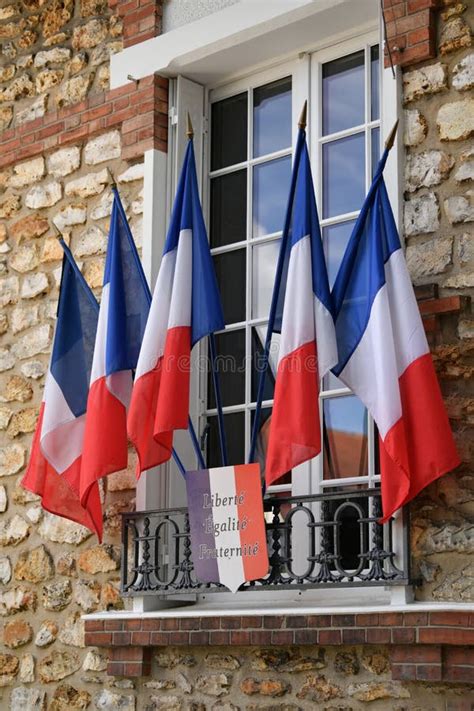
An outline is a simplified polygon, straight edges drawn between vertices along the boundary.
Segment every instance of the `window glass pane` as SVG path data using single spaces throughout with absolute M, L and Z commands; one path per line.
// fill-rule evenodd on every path
M 368 474 L 367 446 L 367 413 L 362 403 L 355 396 L 349 396 L 324 400 L 323 409 L 324 414 L 323 429 L 323 446 L 324 456 L 323 475 L 325 480 L 359 476 L 364 476 Z
M 372 177 L 374 176 L 380 157 L 380 128 L 374 128 L 371 133 L 371 149 Z
M 244 321 L 246 313 L 246 249 L 241 249 L 214 256 L 214 260 L 215 268 L 223 306 L 225 322 L 227 324 Z
M 255 166 L 253 174 L 253 236 L 256 237 L 282 231 L 291 176 L 291 157 L 289 156 Z
M 253 96 L 254 111 L 253 148 L 255 158 L 291 146 L 291 78 L 289 77 L 255 89 Z
M 348 56 L 323 64 L 323 85 L 322 89 L 323 115 L 323 136 L 365 123 L 364 65 L 364 51 L 362 50 Z
M 370 49 L 371 59 L 371 119 L 376 121 L 380 116 L 380 88 L 379 65 L 379 45 L 375 45 Z
M 247 159 L 247 92 L 213 103 L 211 113 L 211 170 L 215 170 L 239 163 Z
M 210 205 L 210 240 L 211 248 L 222 246 L 245 240 L 246 236 L 247 201 L 247 170 L 240 170 L 211 180 Z
M 281 241 L 279 240 L 274 240 L 263 244 L 255 245 L 252 250 L 253 259 L 252 270 L 252 318 L 268 318 L 273 290 L 276 268 Z
M 251 336 L 252 342 L 251 398 L 252 402 L 256 402 L 261 372 L 263 368 L 263 355 L 264 347 L 267 331 L 267 324 L 252 328 L 252 332 Z M 275 380 L 277 368 L 280 338 L 280 334 L 274 333 L 271 340 L 269 355 L 269 362 L 264 385 L 263 400 L 273 400 Z
M 334 141 L 323 145 L 323 217 L 326 218 L 354 211 L 361 208 L 365 195 L 365 136 L 363 132 L 355 135 Z
M 323 230 L 323 243 L 330 285 L 331 289 L 333 286 L 352 231 L 355 224 L 355 220 L 349 221 L 324 227 Z
M 245 402 L 245 330 L 240 330 L 222 333 L 215 336 L 217 357 L 217 369 L 220 386 L 222 405 L 227 406 L 240 404 Z M 208 408 L 216 407 L 212 375 L 212 366 L 209 360 L 208 387 Z
M 246 459 L 245 444 L 245 416 L 244 412 L 230 414 L 224 415 L 224 426 L 226 432 L 228 459 L 230 465 L 245 463 Z M 221 457 L 219 441 L 219 436 L 217 416 L 213 416 L 206 418 L 209 426 L 207 436 L 207 456 L 206 458 L 207 466 L 211 468 L 221 466 Z

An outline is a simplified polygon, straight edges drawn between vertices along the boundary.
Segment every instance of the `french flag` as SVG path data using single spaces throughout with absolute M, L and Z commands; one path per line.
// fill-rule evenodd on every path
M 332 370 L 362 401 L 375 421 L 379 434 L 383 522 L 387 521 L 397 509 L 415 497 L 424 487 L 458 465 L 459 461 L 405 260 L 383 178 L 383 170 L 389 153 L 387 148 L 381 159 L 374 179 L 350 239 L 333 289 L 339 362 Z
M 288 214 L 292 216 L 285 256 L 286 286 L 279 296 L 282 306 L 281 333 L 274 398 L 265 470 L 267 487 L 294 467 L 318 455 L 321 450 L 321 437 L 318 399 L 319 395 L 319 381 L 337 361 L 335 331 L 329 285 L 322 244 L 305 131 L 300 127 L 293 168 L 293 180 L 296 180 L 294 193 L 290 195 Z M 286 246 L 282 240 L 282 250 Z
M 193 144 L 190 138 L 187 147 L 161 263 L 138 362 L 128 418 L 128 434 L 138 453 L 138 474 L 168 460 L 172 452 L 173 431 L 188 428 L 190 376 L 190 355 L 193 345 L 205 336 L 224 328 L 224 318 L 199 198 Z
M 66 245 L 62 242 L 64 252 L 57 318 L 51 358 L 27 470 L 20 484 L 26 489 L 40 496 L 43 508 L 52 513 L 83 525 L 98 534 L 102 527 L 102 510 L 98 492 L 93 493 L 85 506 L 81 506 L 79 488 L 88 393 L 99 307 L 90 289 L 78 269 Z
M 112 210 L 101 300 L 87 408 L 80 488 L 82 504 L 86 506 L 90 496 L 96 496 L 98 489 L 98 481 L 101 477 L 125 468 L 128 462 L 127 409 L 130 403 L 133 381 L 133 372 L 136 367 L 149 309 L 150 294 L 140 261 L 117 189 L 113 186 L 114 200 Z

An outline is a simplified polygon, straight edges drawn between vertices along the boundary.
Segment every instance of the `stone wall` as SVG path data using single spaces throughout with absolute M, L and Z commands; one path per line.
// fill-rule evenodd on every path
M 445 302 L 456 295 L 460 306 L 452 312 L 439 313 L 430 333 L 432 349 L 459 451 L 463 463 L 455 473 L 442 478 L 418 497 L 412 507 L 412 530 L 414 569 L 422 584 L 417 590 L 417 598 L 422 599 L 473 601 L 474 595 L 474 568 L 470 538 L 473 517 L 474 483 L 473 479 L 474 455 L 473 417 L 474 407 L 473 375 L 474 371 L 474 317 L 468 300 L 474 293 L 474 194 L 473 190 L 474 158 L 472 139 L 474 132 L 474 52 L 472 48 L 472 28 L 474 24 L 474 2 L 445 3 L 438 17 L 437 58 L 404 71 L 404 141 L 406 148 L 404 225 L 407 261 L 415 285 L 422 289 L 431 284 Z
M 0 36 L 2 65 L 0 69 L 0 130 L 21 125 L 44 116 L 46 112 L 77 104 L 89 95 L 108 89 L 109 81 L 109 55 L 122 49 L 122 20 L 108 9 L 107 0 L 26 0 L 21 2 L 3 3 L 0 9 Z
M 109 90 L 109 57 L 122 47 L 122 2 L 112 11 L 104 0 L 26 0 L 0 4 L 0 432 L 0 707 L 15 709 L 84 709 L 99 682 L 105 684 L 104 659 L 94 650 L 85 649 L 82 612 L 122 608 L 124 604 L 119 594 L 120 538 L 120 511 L 132 509 L 135 484 L 132 460 L 128 471 L 109 476 L 104 491 L 104 543 L 101 547 L 86 529 L 42 511 L 37 498 L 20 488 L 41 400 L 55 322 L 62 255 L 57 232 L 64 236 L 91 287 L 99 297 L 112 201 L 111 182 L 116 180 L 136 241 L 140 246 L 143 203 L 143 151 L 154 146 L 166 148 L 167 98 L 166 81 L 151 77 L 113 92 Z M 127 37 L 147 31 L 139 21 L 134 30 L 127 25 Z

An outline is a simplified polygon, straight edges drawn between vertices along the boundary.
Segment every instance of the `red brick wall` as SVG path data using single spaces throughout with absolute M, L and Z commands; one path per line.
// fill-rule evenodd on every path
M 384 12 L 387 35 L 387 43 L 390 49 L 392 61 L 394 65 L 406 66 L 432 58 L 436 56 L 436 14 L 437 0 L 384 0 Z M 385 65 L 390 66 L 389 54 L 385 49 Z

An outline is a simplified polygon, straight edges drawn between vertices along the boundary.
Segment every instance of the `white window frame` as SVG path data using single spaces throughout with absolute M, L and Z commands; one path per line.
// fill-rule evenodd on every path
M 243 66 L 240 78 L 235 79 L 235 73 L 230 77 L 220 77 L 216 83 L 205 87 L 205 106 L 203 125 L 205 143 L 209 143 L 206 134 L 206 112 L 209 106 L 209 94 L 221 98 L 237 93 L 238 83 L 248 86 L 248 77 L 252 75 L 252 83 L 260 85 L 292 73 L 293 113 L 293 143 L 296 132 L 297 119 L 304 99 L 308 97 L 312 88 L 311 65 L 311 55 L 317 52 L 319 60 L 328 61 L 360 48 L 361 37 L 370 37 L 370 43 L 374 44 L 381 35 L 375 26 L 368 32 L 366 23 L 362 28 L 345 32 L 336 36 L 334 44 L 328 49 L 306 47 L 289 61 L 287 57 L 281 59 L 273 58 L 269 68 Z M 177 122 L 173 112 L 173 97 L 176 92 L 176 79 L 170 82 L 170 124 L 168 160 L 161 151 L 152 150 L 145 153 L 145 164 L 144 193 L 149 198 L 145 202 L 143 237 L 143 252 L 146 272 L 153 282 L 156 277 L 157 270 L 164 240 L 176 178 L 176 137 L 175 124 L 182 125 L 183 117 Z M 380 93 L 380 129 L 382 138 L 387 136 L 395 121 L 401 105 L 401 77 L 398 69 L 394 78 L 388 69 L 382 70 L 382 79 Z M 163 467 L 161 485 L 156 485 L 157 476 L 154 471 L 152 477 L 142 476 L 137 489 L 137 509 L 161 508 L 169 504 L 169 477 L 174 475 L 172 465 Z M 397 138 L 385 171 L 386 184 L 395 214 L 395 220 L 399 224 L 400 196 L 400 166 L 402 158 L 401 141 Z M 308 462 L 300 466 L 295 474 L 292 493 L 297 495 L 303 492 L 310 494 L 315 477 L 311 469 L 314 465 Z M 319 160 L 315 171 L 313 143 L 317 136 L 316 113 L 309 105 L 308 141 L 310 145 L 315 183 L 319 191 Z M 408 601 L 411 593 L 403 587 L 391 589 L 392 602 Z M 153 608 L 154 604 L 150 598 L 134 598 L 134 607 L 136 611 Z M 209 197 L 208 180 L 203 180 L 203 205 L 207 207 Z M 275 591 L 269 591 L 269 595 L 261 591 L 256 599 L 262 602 L 275 598 Z M 210 148 L 204 148 L 204 166 L 200 178 L 205 177 Z M 397 520 L 394 527 L 395 546 L 402 552 L 402 546 L 396 546 L 397 534 Z M 222 594 L 216 597 L 216 603 L 221 605 L 224 601 Z M 161 201 L 156 200 L 160 189 L 162 193 Z M 167 175 L 165 191 L 162 176 Z M 245 599 L 250 602 L 249 594 L 245 593 Z M 317 480 L 318 484 L 322 479 L 318 472 Z M 318 591 L 319 595 L 325 596 L 325 591 Z M 318 207 L 322 203 L 318 194 Z M 326 38 L 324 46 L 330 44 Z M 401 517 L 398 523 L 401 531 Z M 380 60 L 383 64 L 383 52 Z M 322 469 L 322 461 L 318 466 Z

